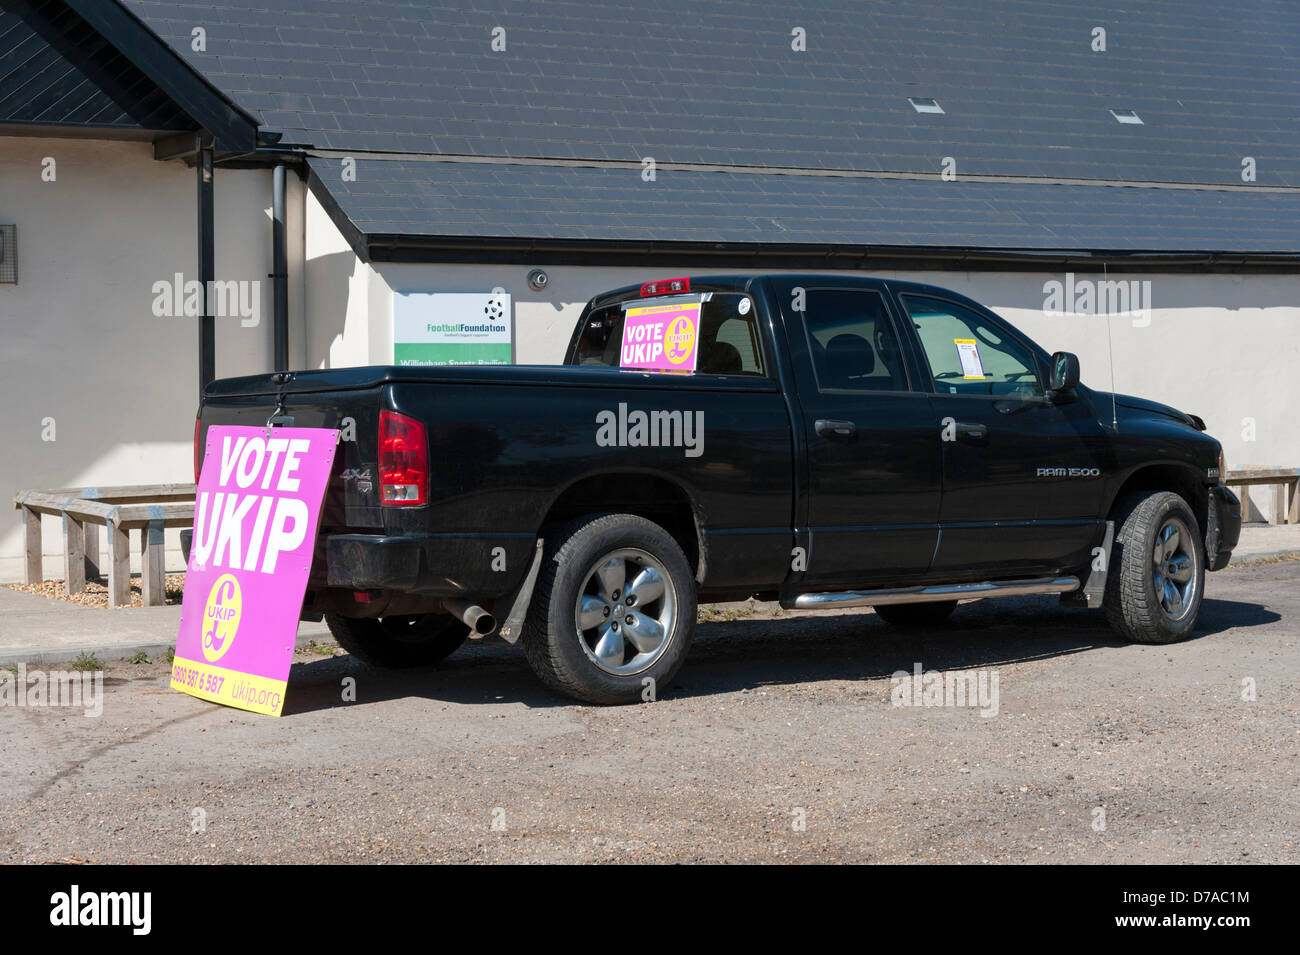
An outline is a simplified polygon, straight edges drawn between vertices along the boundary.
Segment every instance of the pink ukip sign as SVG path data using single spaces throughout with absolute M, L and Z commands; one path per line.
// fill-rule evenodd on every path
M 281 715 L 300 612 L 309 575 L 321 508 L 334 457 L 339 432 L 329 429 L 214 426 L 208 428 L 204 461 L 198 483 L 192 546 L 185 581 L 181 621 L 171 680 L 171 688 L 211 701 L 270 715 Z
M 696 370 L 699 337 L 698 333 L 701 307 L 701 302 L 662 304 L 626 308 L 619 365 L 624 368 L 649 369 L 661 371 L 692 372 Z

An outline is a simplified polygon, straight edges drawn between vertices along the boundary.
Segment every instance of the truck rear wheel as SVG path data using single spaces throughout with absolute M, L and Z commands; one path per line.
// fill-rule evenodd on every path
M 906 604 L 888 604 L 872 607 L 876 614 L 889 624 L 901 628 L 910 628 L 937 625 L 947 620 L 956 608 L 957 600 Z
M 1116 532 L 1103 604 L 1110 624 L 1119 634 L 1135 642 L 1165 644 L 1180 640 L 1191 634 L 1199 614 L 1204 588 L 1205 562 L 1197 519 L 1184 499 L 1171 491 L 1134 495 L 1122 502 L 1115 516 Z
M 461 646 L 468 636 L 468 628 L 453 616 L 438 613 L 392 616 L 380 618 L 351 618 L 327 612 L 325 620 L 333 636 L 348 653 L 369 664 L 387 668 L 408 668 L 434 664 L 445 658 Z
M 591 704 L 620 704 L 652 699 L 669 683 L 685 659 L 696 623 L 696 590 L 691 568 L 680 546 L 665 529 L 643 518 L 625 513 L 585 517 L 550 535 L 524 631 L 523 643 L 530 666 L 550 689 Z

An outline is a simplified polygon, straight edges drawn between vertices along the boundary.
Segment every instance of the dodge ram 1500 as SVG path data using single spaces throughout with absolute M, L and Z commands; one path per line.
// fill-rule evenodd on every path
M 495 632 L 522 647 L 539 678 L 561 693 L 598 704 L 636 701 L 669 682 L 687 657 L 700 601 L 765 597 L 792 609 L 869 607 L 899 627 L 941 624 L 961 600 L 1024 594 L 1059 594 L 1064 602 L 1103 609 L 1114 629 L 1131 640 L 1163 644 L 1185 638 L 1195 626 L 1208 572 L 1225 567 L 1240 530 L 1240 504 L 1223 483 L 1222 451 L 1200 419 L 1153 401 L 1096 391 L 1082 384 L 1074 354 L 1049 354 L 991 311 L 962 295 L 929 285 L 832 275 L 681 277 L 597 295 L 582 311 L 562 366 L 430 367 L 386 366 L 291 372 L 218 380 L 204 392 L 196 428 L 196 471 L 204 429 L 217 423 L 339 428 L 340 440 L 302 616 L 325 620 L 346 650 L 375 665 L 410 666 L 436 663 L 470 637 Z

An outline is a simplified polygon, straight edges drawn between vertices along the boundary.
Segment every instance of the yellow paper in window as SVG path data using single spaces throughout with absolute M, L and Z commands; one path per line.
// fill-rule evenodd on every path
M 985 376 L 976 341 L 972 339 L 954 339 L 963 374 L 963 378 L 969 380 L 983 380 Z

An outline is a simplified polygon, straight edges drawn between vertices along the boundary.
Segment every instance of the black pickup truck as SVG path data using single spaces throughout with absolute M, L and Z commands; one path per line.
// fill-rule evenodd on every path
M 769 598 L 792 610 L 872 606 L 885 621 L 901 627 L 940 624 L 962 599 L 1057 593 L 1066 604 L 1103 608 L 1114 629 L 1131 640 L 1167 644 L 1191 633 L 1203 598 L 1205 572 L 1225 567 L 1240 530 L 1239 500 L 1223 485 L 1222 449 L 1199 418 L 1149 400 L 1095 391 L 1081 384 L 1075 355 L 1046 352 L 975 300 L 929 285 L 834 275 L 684 277 L 618 289 L 592 299 L 577 322 L 563 366 L 428 367 L 386 366 L 291 372 L 214 381 L 203 393 L 195 439 L 211 424 L 289 424 L 342 430 L 302 617 L 325 620 L 346 650 L 377 665 L 408 666 L 436 663 L 467 639 L 494 632 L 523 646 L 531 666 L 549 687 L 587 702 L 616 703 L 646 699 L 669 682 L 687 655 L 700 601 Z M 688 317 L 685 326 L 645 328 L 656 312 Z

